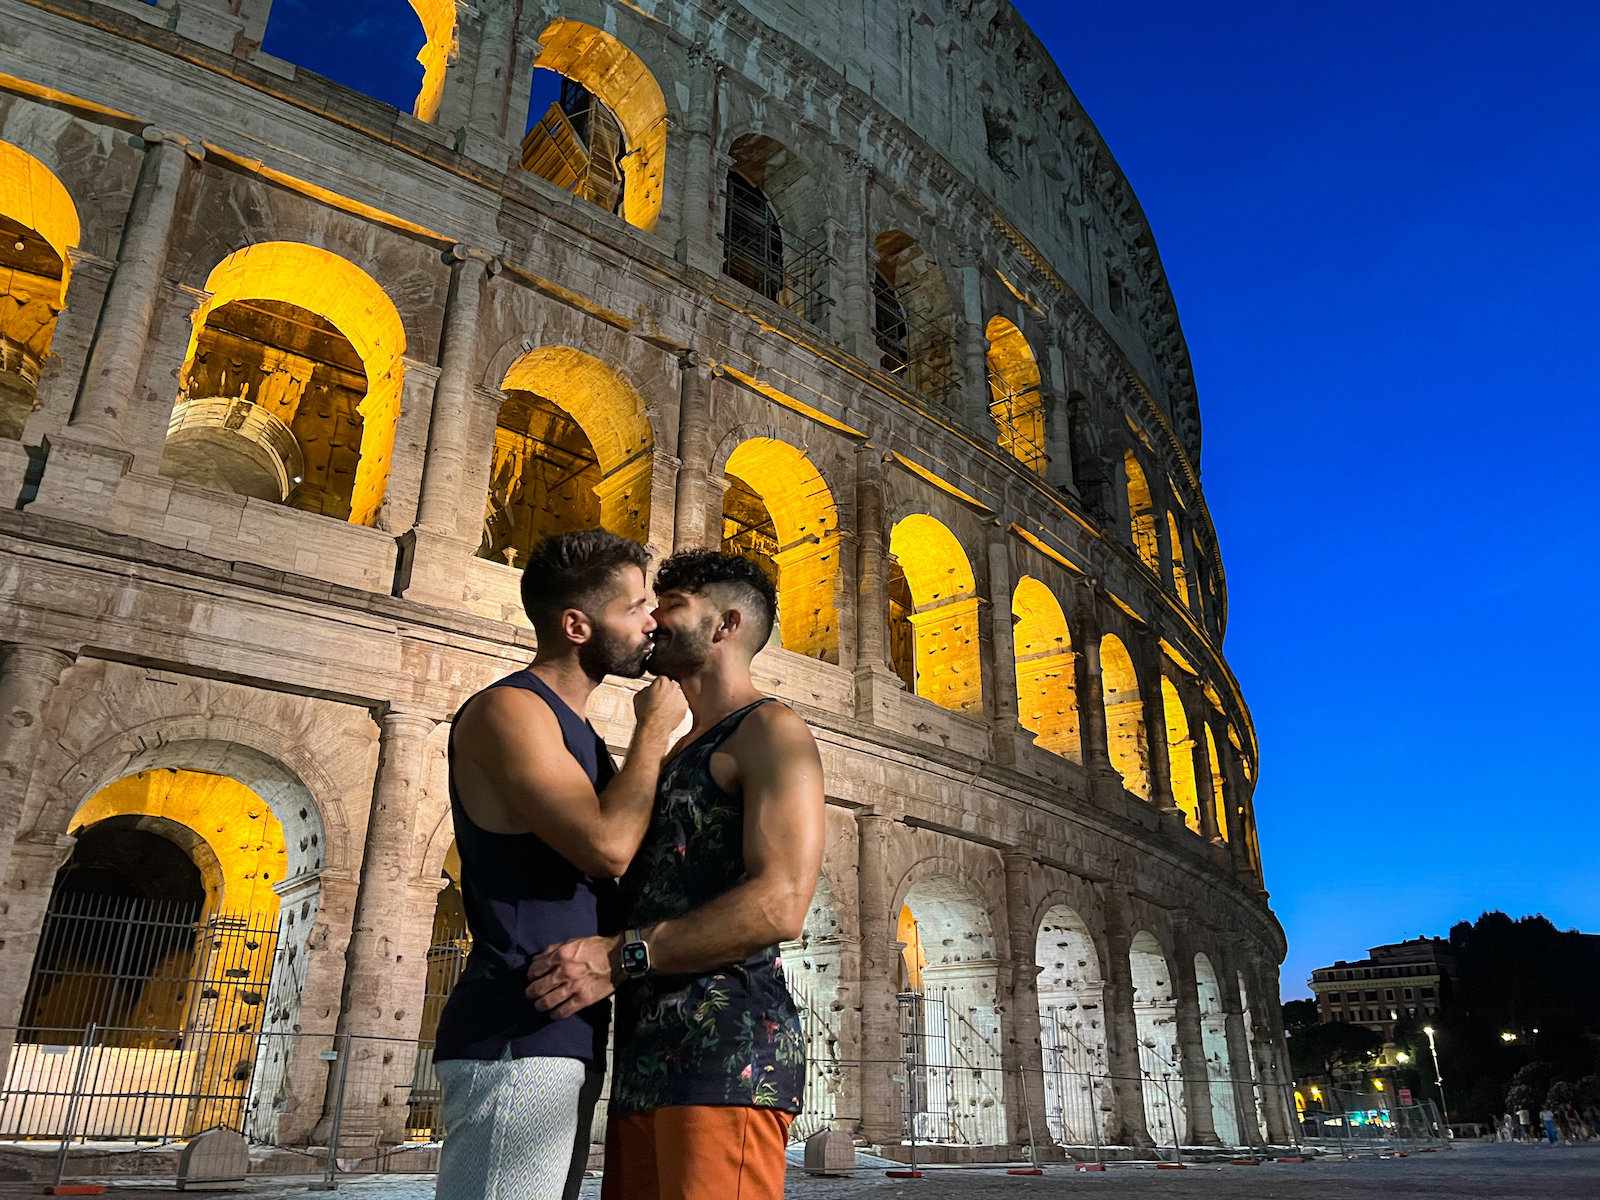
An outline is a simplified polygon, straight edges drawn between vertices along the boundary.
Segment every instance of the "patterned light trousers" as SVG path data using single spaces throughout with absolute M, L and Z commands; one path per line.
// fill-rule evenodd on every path
M 575 1058 L 504 1058 L 496 1061 L 454 1060 L 436 1064 L 442 1090 L 441 1116 L 445 1131 L 436 1188 L 436 1200 L 563 1200 L 577 1195 L 587 1154 L 593 1112 L 603 1074 Z

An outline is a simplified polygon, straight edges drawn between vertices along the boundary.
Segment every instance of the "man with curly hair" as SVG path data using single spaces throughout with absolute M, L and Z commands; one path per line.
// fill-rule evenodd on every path
M 796 712 L 756 690 L 749 668 L 777 621 L 774 585 L 755 561 L 707 550 L 688 550 L 668 558 L 657 573 L 654 644 L 646 668 L 681 684 L 694 721 L 663 767 L 649 829 L 622 881 L 623 932 L 613 937 L 579 938 L 541 954 L 530 966 L 529 996 L 558 1018 L 618 990 L 615 1052 L 603 1200 L 762 1200 L 783 1195 L 787 1129 L 801 1107 L 805 1069 L 803 1029 L 782 975 L 778 944 L 800 936 L 820 870 L 824 832 L 824 794 L 820 756 L 810 731 Z

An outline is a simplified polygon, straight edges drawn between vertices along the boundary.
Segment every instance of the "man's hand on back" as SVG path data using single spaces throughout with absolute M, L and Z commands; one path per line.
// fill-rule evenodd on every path
M 611 995 L 620 976 L 618 954 L 621 938 L 616 936 L 595 936 L 575 939 L 552 946 L 533 958 L 529 964 L 526 994 L 541 1011 L 548 1012 L 553 1020 L 568 1017 Z

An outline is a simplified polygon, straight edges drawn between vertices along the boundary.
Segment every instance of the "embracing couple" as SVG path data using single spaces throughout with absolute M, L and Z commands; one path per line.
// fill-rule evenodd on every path
M 799 936 L 820 869 L 824 825 L 823 774 L 815 742 L 799 715 L 755 689 L 749 667 L 777 620 L 775 589 L 756 562 L 706 549 L 667 558 L 647 588 L 648 550 L 631 540 L 596 530 L 552 536 L 535 550 L 522 575 L 522 600 L 538 637 L 534 662 L 470 698 L 454 719 L 449 746 L 450 794 L 472 952 L 441 1016 L 435 1043 L 445 1134 L 436 1195 L 443 1200 L 543 1200 L 578 1195 L 604 1070 L 614 991 L 616 1034 L 602 1196 L 607 1200 L 759 1200 L 782 1195 L 788 1127 L 801 1108 L 805 1049 L 801 1025 L 778 961 L 778 943 Z M 591 693 L 609 675 L 637 678 L 655 676 L 634 698 L 635 730 L 620 770 L 584 713 Z M 671 741 L 687 710 L 693 719 L 687 734 Z

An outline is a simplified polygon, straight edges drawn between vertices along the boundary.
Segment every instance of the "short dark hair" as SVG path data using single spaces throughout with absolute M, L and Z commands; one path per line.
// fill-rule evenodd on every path
M 554 631 L 553 626 L 563 612 L 572 607 L 585 611 L 612 585 L 614 576 L 620 568 L 631 565 L 646 571 L 651 553 L 636 541 L 597 528 L 551 535 L 534 546 L 522 573 L 520 588 L 523 605 L 530 621 L 541 637 Z
M 756 602 L 758 611 L 754 614 L 761 623 L 756 641 L 757 650 L 770 637 L 777 615 L 777 593 L 774 583 L 760 564 L 754 559 L 710 549 L 689 549 L 673 554 L 663 561 L 656 576 L 654 587 L 658 595 L 668 591 L 682 591 L 697 595 L 714 586 L 731 586 L 743 591 Z

